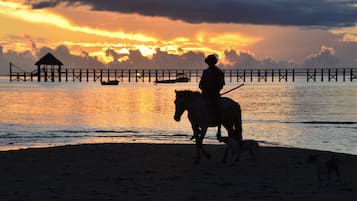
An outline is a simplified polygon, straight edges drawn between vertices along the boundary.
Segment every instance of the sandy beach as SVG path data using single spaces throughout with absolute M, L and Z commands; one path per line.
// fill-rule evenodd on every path
M 251 200 L 339 200 L 344 201 L 357 199 L 357 156 L 352 155 L 301 149 L 274 147 L 261 147 L 258 158 L 254 160 L 247 153 L 243 153 L 240 161 L 233 165 L 229 163 L 223 164 L 221 160 L 223 153 L 224 145 L 205 145 L 207 149 L 212 155 L 211 161 L 203 158 L 200 164 L 194 164 L 195 149 L 193 145 L 149 144 L 88 144 L 58 147 L 30 149 L 0 152 L 0 200 L 29 200 L 33 201 L 48 200 L 148 200 Z M 307 163 L 307 159 L 310 154 L 318 154 L 324 156 L 334 155 L 337 159 L 341 174 L 341 181 L 329 180 L 325 177 L 323 181 L 319 183 L 317 177 L 316 168 L 313 164 Z

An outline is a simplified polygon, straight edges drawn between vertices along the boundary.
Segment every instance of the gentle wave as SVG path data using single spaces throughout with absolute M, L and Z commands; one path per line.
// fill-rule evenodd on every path
M 17 139 L 21 138 L 28 139 L 41 138 L 45 139 L 52 138 L 88 138 L 92 137 L 97 138 L 128 138 L 126 137 L 135 138 L 159 138 L 176 137 L 180 138 L 181 137 L 187 137 L 192 136 L 188 134 L 176 133 L 169 133 L 167 134 L 159 132 L 159 134 L 155 134 L 150 132 L 145 132 L 145 133 L 133 130 L 76 130 L 53 130 L 51 131 L 47 131 L 34 133 L 30 134 L 24 133 L 12 133 L 0 134 L 0 139 Z
M 289 123 L 305 124 L 324 124 L 339 125 L 339 124 L 350 125 L 357 124 L 357 122 L 351 121 L 289 121 L 285 122 L 280 122 L 283 123 L 287 123 L 291 124 Z
M 68 133 L 139 133 L 139 131 L 131 130 L 55 130 L 51 131 L 47 131 L 49 132 L 53 132 Z

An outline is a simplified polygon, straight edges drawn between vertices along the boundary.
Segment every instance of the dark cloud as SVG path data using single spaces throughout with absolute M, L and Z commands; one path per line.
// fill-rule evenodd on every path
M 259 68 L 260 66 L 260 61 L 256 60 L 253 55 L 246 52 L 240 52 L 239 54 L 234 50 L 225 50 L 224 53 L 227 60 L 231 63 L 229 66 L 243 68 Z
M 46 48 L 42 48 L 39 52 L 37 56 L 39 58 L 43 56 L 49 52 L 56 56 L 57 58 L 63 62 L 66 67 L 75 68 L 95 68 L 102 67 L 103 65 L 96 57 L 92 57 L 87 55 L 85 51 L 83 56 L 83 52 L 82 50 L 82 55 L 75 55 L 70 52 L 69 48 L 63 45 L 61 45 L 54 49 Z
M 34 56 L 32 51 L 18 52 L 10 50 L 4 51 L 0 44 L 0 75 L 4 75 L 9 73 L 9 61 L 29 72 L 36 69 L 34 63 L 40 58 L 49 52 L 54 55 L 63 62 L 66 68 L 100 68 L 104 67 L 129 69 L 127 68 L 140 69 L 162 69 L 166 68 L 175 69 L 200 69 L 208 67 L 204 62 L 205 54 L 202 52 L 187 52 L 180 55 L 171 54 L 158 48 L 151 58 L 143 56 L 139 50 L 131 50 L 126 54 L 118 53 L 113 49 L 107 49 L 105 52 L 106 56 L 113 58 L 113 61 L 107 64 L 102 63 L 95 57 L 89 56 L 89 52 L 82 51 L 80 55 L 75 55 L 70 52 L 69 48 L 63 45 L 53 49 L 47 47 L 39 48 Z M 233 50 L 228 50 L 224 51 L 224 56 L 229 64 L 224 64 L 219 62 L 219 66 L 226 69 L 233 68 L 247 69 L 280 68 L 303 67 L 320 67 L 324 68 L 331 67 L 354 67 L 357 63 L 357 56 L 351 53 L 345 60 L 340 59 L 344 56 L 338 53 L 346 51 L 342 46 L 336 50 L 330 46 L 322 46 L 319 51 L 306 57 L 305 61 L 301 63 L 295 63 L 290 61 L 278 60 L 271 58 L 266 58 L 261 60 L 257 58 L 252 53 Z M 354 48 L 357 49 L 357 43 L 355 43 Z M 350 43 L 346 48 L 351 48 Z
M 16 70 L 22 71 L 22 70 L 30 72 L 30 71 L 34 70 L 34 64 L 36 60 L 36 58 L 34 57 L 30 51 L 27 51 L 19 53 L 15 51 L 10 50 L 6 52 L 3 51 L 3 47 L 1 45 L 0 48 L 0 75 L 4 75 L 9 74 L 9 63 L 11 62 L 13 63 L 20 68 Z
M 233 50 L 225 50 L 224 54 L 227 60 L 230 64 L 222 65 L 222 67 L 227 68 L 257 69 L 258 68 L 262 69 L 283 68 L 287 68 L 296 67 L 296 64 L 290 61 L 283 61 L 275 60 L 271 58 L 266 58 L 262 60 L 257 59 L 253 54 L 246 52 L 241 52 L 237 53 L 237 51 Z
M 340 61 L 339 60 L 335 55 L 335 51 L 332 47 L 322 46 L 320 50 L 317 54 L 313 54 L 309 56 L 308 56 L 304 63 L 304 66 L 309 67 L 336 67 L 336 65 L 338 65 Z
M 53 7 L 57 6 L 61 1 L 62 0 L 42 0 L 44 1 L 40 0 L 39 1 L 33 0 L 34 1 L 28 0 L 28 3 L 31 4 L 32 4 L 32 8 L 36 9 L 40 9 L 44 8 Z
M 60 3 L 64 3 L 68 6 L 79 5 L 87 5 L 91 6 L 93 10 L 100 10 L 127 13 L 136 13 L 146 16 L 158 16 L 165 17 L 176 20 L 180 20 L 192 23 L 231 23 L 254 24 L 264 25 L 303 26 L 332 27 L 342 27 L 355 25 L 357 21 L 357 8 L 352 5 L 357 2 L 354 0 L 345 1 L 341 0 L 273 0 L 269 1 L 263 0 L 182 0 L 153 0 L 149 1 L 137 0 L 105 0 L 101 1 L 91 0 L 41 0 L 31 4 L 33 8 L 37 9 L 56 6 Z

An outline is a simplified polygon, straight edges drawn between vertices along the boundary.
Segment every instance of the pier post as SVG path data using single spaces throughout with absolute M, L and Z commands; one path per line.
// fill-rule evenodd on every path
M 131 82 L 131 72 L 129 68 L 128 73 L 128 82 Z
M 55 80 L 54 69 L 51 69 L 51 81 L 54 82 Z
M 307 75 L 306 73 L 307 77 L 307 81 L 308 83 L 310 79 L 313 79 L 314 82 L 316 82 L 316 71 L 317 73 L 316 69 L 316 67 L 311 75 L 309 68 L 308 70 L 307 68 Z
M 267 81 L 268 73 L 267 69 L 265 69 L 264 75 L 264 79 L 266 83 Z
M 97 81 L 96 80 L 96 76 L 97 78 L 96 73 L 95 69 L 94 68 L 93 71 L 93 82 Z
M 324 80 L 324 69 L 322 67 L 321 72 L 321 82 L 325 81 Z
M 251 68 L 250 73 L 250 81 L 253 82 L 253 70 Z
M 246 82 L 246 70 L 244 68 L 243 75 L 243 81 Z
M 155 70 L 155 79 L 157 82 L 158 78 L 158 70 Z
M 232 82 L 232 70 L 230 70 L 230 82 Z
M 135 82 L 138 82 L 138 70 L 135 70 Z
M 336 83 L 338 80 L 338 71 L 336 67 L 335 74 L 332 72 L 331 71 L 330 67 L 328 70 L 328 80 L 330 83 L 331 79 L 335 79 Z
M 123 83 L 124 79 L 124 70 L 122 68 L 121 73 L 121 80 Z
M 62 71 L 60 66 L 59 65 L 58 72 L 58 79 L 60 83 L 61 81 L 61 77 Z
M 48 77 L 47 70 L 46 68 L 44 73 L 45 75 L 45 82 L 47 82 Z
M 240 70 L 236 69 L 236 81 L 239 82 L 239 71 Z
M 89 69 L 86 69 L 86 81 L 89 82 Z
M 66 69 L 65 72 L 65 81 L 68 82 L 68 69 Z
M 192 77 L 191 68 L 189 71 L 189 80 L 191 83 L 191 75 Z
M 151 82 L 151 70 L 149 68 L 148 75 L 148 81 Z
M 12 80 L 12 64 L 10 61 L 9 65 L 9 69 L 10 73 L 9 71 L 10 75 L 9 73 L 10 83 Z
M 111 80 L 110 79 L 110 69 L 108 69 L 107 76 L 107 81 Z
M 343 82 L 345 82 L 345 77 L 346 73 L 345 75 L 346 71 L 345 73 L 345 68 L 343 68 Z

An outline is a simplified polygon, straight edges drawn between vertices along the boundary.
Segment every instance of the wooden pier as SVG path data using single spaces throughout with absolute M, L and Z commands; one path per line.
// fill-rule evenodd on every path
M 118 80 L 121 82 L 132 82 L 136 83 L 141 82 L 153 82 L 157 80 L 168 79 L 174 79 L 183 74 L 190 78 L 190 82 L 198 82 L 204 69 L 111 69 L 105 68 L 99 69 L 95 68 L 87 69 L 68 68 L 54 69 L 49 68 L 44 71 L 35 70 L 30 72 L 27 72 L 10 62 L 10 70 L 9 77 L 10 81 L 26 81 L 49 82 L 92 82 L 101 81 Z M 308 82 L 352 82 L 357 79 L 357 68 L 301 68 L 297 69 L 223 69 L 226 81 L 227 82 L 294 82 L 298 79 Z

